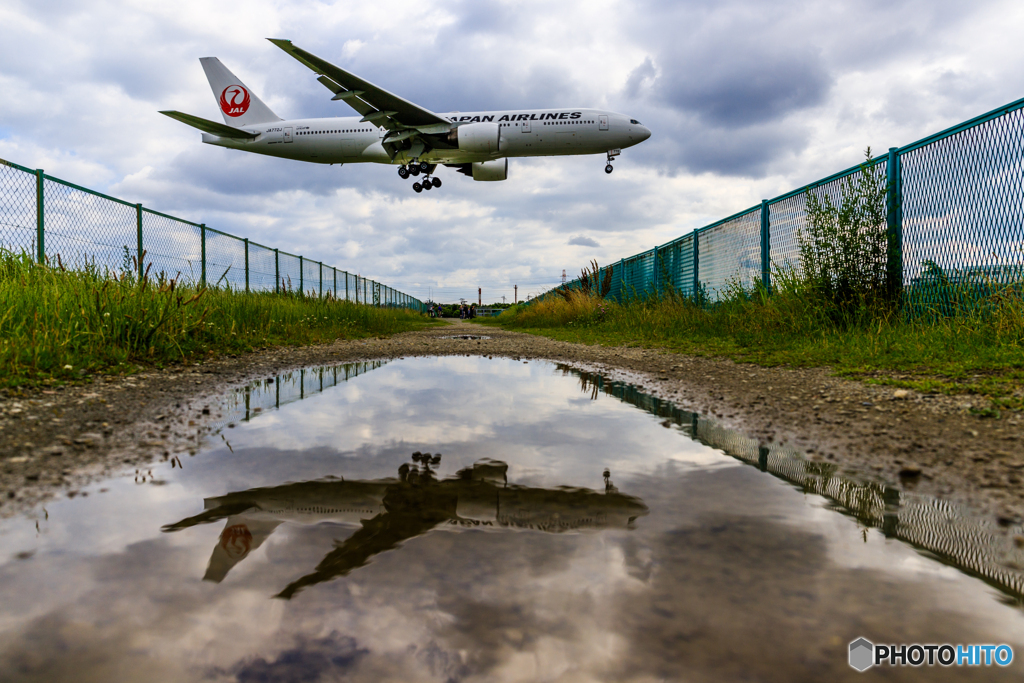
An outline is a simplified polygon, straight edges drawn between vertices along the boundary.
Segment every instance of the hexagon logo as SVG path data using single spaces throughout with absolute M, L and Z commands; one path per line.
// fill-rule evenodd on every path
M 849 665 L 857 671 L 862 672 L 873 666 L 873 651 L 874 647 L 871 642 L 862 637 L 849 644 Z

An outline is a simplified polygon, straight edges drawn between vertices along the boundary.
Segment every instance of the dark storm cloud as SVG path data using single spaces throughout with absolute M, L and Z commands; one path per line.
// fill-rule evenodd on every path
M 816 7 L 800 3 L 753 3 L 743 0 L 716 3 L 648 1 L 629 16 L 637 33 L 643 33 L 648 56 L 631 71 L 620 94 L 634 112 L 646 105 L 651 113 L 639 110 L 663 142 L 643 147 L 639 153 L 669 173 L 684 171 L 753 177 L 764 174 L 780 156 L 786 161 L 804 150 L 811 137 L 812 112 L 829 102 L 839 78 L 872 65 L 880 65 L 937 47 L 968 11 L 962 3 L 940 2 L 869 3 Z M 911 99 L 921 94 L 902 90 Z M 920 107 L 902 107 L 903 112 Z

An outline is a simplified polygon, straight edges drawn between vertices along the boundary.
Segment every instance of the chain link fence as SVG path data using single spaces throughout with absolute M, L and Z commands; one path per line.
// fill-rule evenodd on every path
M 620 260 L 601 270 L 601 279 L 612 268 L 612 287 L 608 296 L 616 300 L 657 295 L 669 289 L 688 297 L 711 302 L 722 299 L 731 287 L 750 288 L 757 280 L 771 290 L 773 271 L 786 270 L 801 271 L 799 239 L 808 227 L 806 205 L 808 196 L 828 197 L 839 206 L 843 184 L 857 181 L 859 173 L 876 173 L 887 187 L 887 274 L 905 304 L 933 309 L 951 296 L 984 295 L 1007 285 L 1024 283 L 1024 100 L 1020 100 L 901 148 L 894 148 L 868 165 L 851 168 L 762 203 L 658 247 Z M 560 287 L 580 288 L 578 278 Z
M 68 182 L 0 159 L 0 248 L 29 254 L 37 261 L 70 268 L 94 268 L 101 272 L 135 272 L 200 285 L 249 292 L 299 292 L 312 297 L 331 297 L 380 306 L 425 311 L 424 305 L 416 298 L 376 282 L 305 257 L 294 255 L 196 223 L 157 212 Z

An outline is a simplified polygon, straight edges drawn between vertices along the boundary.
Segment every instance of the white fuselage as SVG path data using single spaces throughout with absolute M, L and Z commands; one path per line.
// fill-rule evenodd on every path
M 486 161 L 507 157 L 524 157 L 598 154 L 633 146 L 650 137 L 650 131 L 634 119 L 614 112 L 591 109 L 546 109 L 467 113 L 455 112 L 443 115 L 454 123 L 462 125 L 483 122 L 497 123 L 500 127 L 498 149 L 489 153 L 476 153 L 453 149 L 436 148 L 419 155 L 418 160 L 434 163 L 455 164 Z M 354 117 L 345 117 L 291 120 L 243 126 L 243 130 L 259 134 L 257 138 L 248 141 L 223 138 L 207 133 L 202 134 L 205 143 L 277 157 L 324 164 L 364 163 L 405 164 L 411 161 L 403 151 L 391 159 L 380 142 L 388 130 Z

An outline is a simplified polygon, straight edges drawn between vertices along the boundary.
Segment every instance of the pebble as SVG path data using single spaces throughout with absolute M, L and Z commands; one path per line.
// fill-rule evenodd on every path
M 922 474 L 922 468 L 915 464 L 907 464 L 902 467 L 899 472 L 899 476 L 902 478 L 916 478 Z
M 909 390 L 903 389 L 899 389 L 893 392 L 893 399 L 901 400 L 909 398 L 910 394 Z

